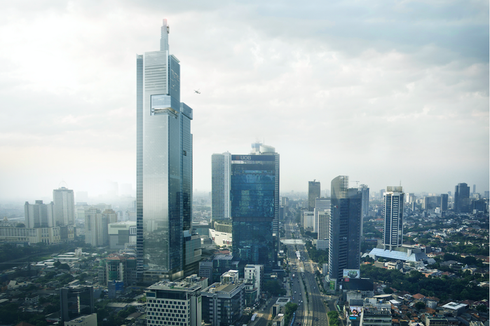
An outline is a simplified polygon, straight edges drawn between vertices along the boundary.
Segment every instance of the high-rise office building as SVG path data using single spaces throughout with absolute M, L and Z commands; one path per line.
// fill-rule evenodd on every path
M 337 288 L 343 276 L 344 270 L 352 269 L 359 270 L 360 266 L 361 215 L 362 195 L 357 188 L 348 188 L 348 176 L 339 176 L 331 181 L 331 210 L 330 223 L 329 246 L 329 280 L 335 282 Z
M 180 101 L 180 64 L 178 59 L 169 53 L 168 39 L 169 29 L 165 19 L 161 29 L 160 50 L 137 55 L 137 196 L 136 201 L 138 275 L 143 282 L 152 282 L 162 277 L 176 278 L 183 276 L 184 264 L 184 241 L 183 232 L 191 228 L 192 190 L 192 136 L 191 131 L 192 109 Z
M 75 287 L 65 287 L 60 289 L 60 314 L 61 324 L 64 324 L 64 322 L 69 321 L 81 316 L 91 314 L 95 312 L 94 299 L 94 294 L 93 287 L 89 286 L 77 286 Z
M 363 227 L 364 219 L 368 216 L 369 210 L 369 188 L 366 184 L 362 184 L 360 185 L 359 186 L 359 191 L 361 192 L 362 196 L 362 210 L 361 214 L 362 218 L 361 223 L 361 236 L 363 236 Z
M 461 213 L 466 213 L 470 211 L 470 187 L 465 183 L 460 183 L 455 187 L 454 202 L 454 211 Z
M 222 154 L 213 154 L 212 157 L 212 219 L 213 221 L 217 220 L 228 219 L 230 218 L 230 179 L 231 159 L 231 155 L 228 151 Z
M 446 212 L 448 208 L 448 194 L 441 194 L 441 207 L 440 205 L 442 213 L 443 212 Z
M 56 226 L 74 225 L 75 218 L 74 191 L 69 189 L 65 187 L 61 187 L 53 190 L 54 215 Z
M 253 144 L 254 151 L 247 155 L 231 155 L 231 189 L 230 194 L 233 244 L 233 256 L 249 264 L 263 264 L 267 270 L 275 265 L 277 251 L 279 244 L 278 222 L 279 214 L 279 155 L 273 147 Z
M 320 183 L 315 180 L 313 181 L 309 181 L 308 184 L 308 211 L 313 211 L 315 207 L 315 201 L 316 199 L 321 197 L 321 187 Z
M 44 204 L 42 200 L 36 200 L 34 205 L 27 202 L 25 202 L 24 210 L 25 216 L 25 223 L 27 228 L 45 228 L 54 226 L 54 221 L 53 217 L 54 211 L 54 203 L 52 202 L 49 204 Z
M 404 196 L 403 190 L 401 186 L 393 186 L 395 187 L 388 186 L 384 196 L 384 223 L 383 246 L 385 250 L 393 250 L 403 244 L 403 218 Z

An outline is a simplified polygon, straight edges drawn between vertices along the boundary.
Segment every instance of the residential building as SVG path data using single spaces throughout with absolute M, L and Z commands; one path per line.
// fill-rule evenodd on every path
M 244 308 L 244 299 L 245 285 L 243 281 L 239 281 L 238 276 L 238 271 L 230 270 L 222 275 L 221 282 L 213 284 L 201 292 L 202 298 L 202 318 L 204 322 L 209 323 L 213 326 L 224 326 L 233 325 L 242 317 Z
M 308 182 L 308 211 L 313 211 L 315 207 L 315 201 L 316 199 L 321 197 L 321 184 L 315 180 Z
M 192 162 L 193 152 L 192 145 L 191 122 L 193 115 L 192 109 L 180 101 L 180 61 L 174 56 L 169 54 L 168 34 L 170 30 L 165 19 L 161 29 L 160 50 L 137 55 L 137 191 L 136 199 L 138 276 L 141 281 L 148 284 L 163 278 L 175 279 L 184 276 L 185 261 L 184 244 L 184 231 L 190 230 L 192 211 Z
M 259 264 L 269 268 L 275 266 L 277 252 L 279 245 L 278 223 L 279 213 L 279 155 L 273 147 L 257 144 L 252 144 L 253 152 L 247 155 L 232 155 L 231 162 L 231 189 L 230 193 L 233 241 L 233 256 L 248 264 Z
M 315 200 L 315 204 L 313 212 L 314 212 L 314 223 L 313 232 L 318 233 L 319 231 L 319 222 L 320 224 L 319 218 L 319 214 L 325 212 L 329 213 L 331 208 L 331 202 L 329 198 L 316 198 Z
M 193 282 L 188 277 L 183 281 L 179 282 L 161 281 L 152 285 L 145 290 L 147 300 L 146 305 L 147 325 L 174 325 L 201 326 L 202 316 L 202 299 L 201 294 L 202 286 L 200 282 Z
M 402 246 L 403 242 L 403 216 L 404 194 L 401 186 L 392 187 L 388 186 L 384 196 L 384 224 L 383 241 L 384 249 L 393 250 L 394 248 Z
M 348 176 L 339 176 L 331 181 L 331 207 L 329 245 L 329 279 L 337 289 L 343 275 L 344 269 L 360 269 L 361 212 L 362 194 L 355 188 L 348 188 Z
M 92 247 L 104 246 L 109 244 L 109 234 L 108 227 L 109 223 L 108 216 L 101 213 L 97 208 L 91 207 L 85 211 L 85 243 L 94 246 Z
M 132 256 L 128 255 L 118 254 L 111 254 L 103 260 L 101 265 L 104 275 L 99 274 L 99 284 L 106 286 L 111 282 L 117 281 L 122 282 L 124 287 L 136 285 L 137 281 L 137 277 L 136 258 Z
M 230 219 L 230 183 L 231 155 L 228 151 L 222 154 L 213 154 L 212 157 L 212 221 L 227 219 Z
M 44 204 L 42 200 L 36 200 L 34 204 L 30 204 L 26 201 L 24 206 L 25 222 L 27 228 L 48 228 L 54 226 L 54 220 L 53 216 L 54 212 L 54 203 L 52 202 L 49 204 Z
M 318 215 L 318 234 L 317 239 L 320 240 L 324 240 L 329 238 L 329 233 L 330 213 L 330 209 L 327 211 L 319 212 Z
M 260 298 L 261 292 L 261 285 L 264 274 L 264 265 L 257 265 L 247 264 L 244 269 L 244 280 L 249 282 L 250 285 L 247 290 L 257 295 L 253 298 L 253 302 L 257 302 Z
M 65 187 L 61 187 L 53 190 L 54 214 L 55 226 L 75 225 L 75 213 L 74 194 L 73 190 L 68 189 Z

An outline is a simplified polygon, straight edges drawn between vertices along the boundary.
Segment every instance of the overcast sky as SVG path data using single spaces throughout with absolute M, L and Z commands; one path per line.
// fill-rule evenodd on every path
M 85 1 L 3 1 L 0 17 L 0 199 L 33 200 L 51 195 L 63 180 L 75 192 L 83 190 L 94 196 L 107 191 L 108 181 L 135 184 L 136 112 L 136 54 L 158 50 L 162 18 L 168 19 L 170 52 L 181 61 L 181 100 L 194 109 L 194 190 L 211 191 L 211 154 L 228 151 L 238 154 L 250 152 L 250 143 L 260 140 L 274 147 L 281 156 L 281 191 L 307 191 L 307 181 L 315 179 L 322 183 L 322 189 L 329 189 L 331 180 L 338 175 L 349 175 L 352 186 L 364 182 L 374 191 L 401 183 L 406 192 L 446 193 L 462 182 L 476 185 L 478 193 L 489 189 L 489 84 L 488 1 L 409 1 L 219 1 L 103 0 Z

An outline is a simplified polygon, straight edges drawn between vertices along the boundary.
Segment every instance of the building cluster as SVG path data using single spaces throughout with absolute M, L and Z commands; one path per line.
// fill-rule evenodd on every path
M 70 241 L 74 241 L 75 233 L 74 201 L 73 190 L 63 187 L 53 190 L 53 201 L 47 205 L 41 200 L 36 200 L 34 204 L 25 203 L 24 208 L 25 223 L 19 226 L 17 223 L 9 223 L 6 219 L 0 226 L 0 241 L 4 242 L 23 243 L 27 243 L 31 244 L 40 243 L 50 244 Z

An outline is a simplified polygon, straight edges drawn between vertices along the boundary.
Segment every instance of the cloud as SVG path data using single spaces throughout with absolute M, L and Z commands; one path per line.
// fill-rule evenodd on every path
M 73 189 L 97 192 L 97 179 L 134 183 L 135 141 L 135 54 L 158 50 L 161 20 L 167 17 L 170 27 L 170 52 L 181 60 L 181 99 L 194 109 L 194 188 L 210 190 L 210 155 L 217 152 L 247 153 L 250 144 L 258 139 L 276 147 L 281 156 L 281 186 L 283 190 L 305 190 L 307 180 L 320 179 L 327 184 L 338 174 L 348 174 L 376 189 L 405 180 L 410 191 L 448 191 L 458 182 L 477 183 L 488 190 L 488 14 L 488 3 L 481 1 L 397 1 L 390 3 L 375 1 L 365 5 L 356 1 L 310 2 L 302 5 L 289 1 L 209 2 L 108 1 L 65 1 L 37 3 L 24 12 L 22 3 L 10 3 L 0 15 L 0 46 L 5 50 L 0 55 L 0 148 L 6 155 L 0 162 L 0 176 L 21 184 L 29 183 L 36 173 L 25 173 L 29 169 L 46 171 L 43 183 L 73 174 Z M 32 165 L 28 153 L 50 153 Z M 0 195 L 8 195 L 5 185 Z M 61 162 L 70 162 L 67 169 Z

